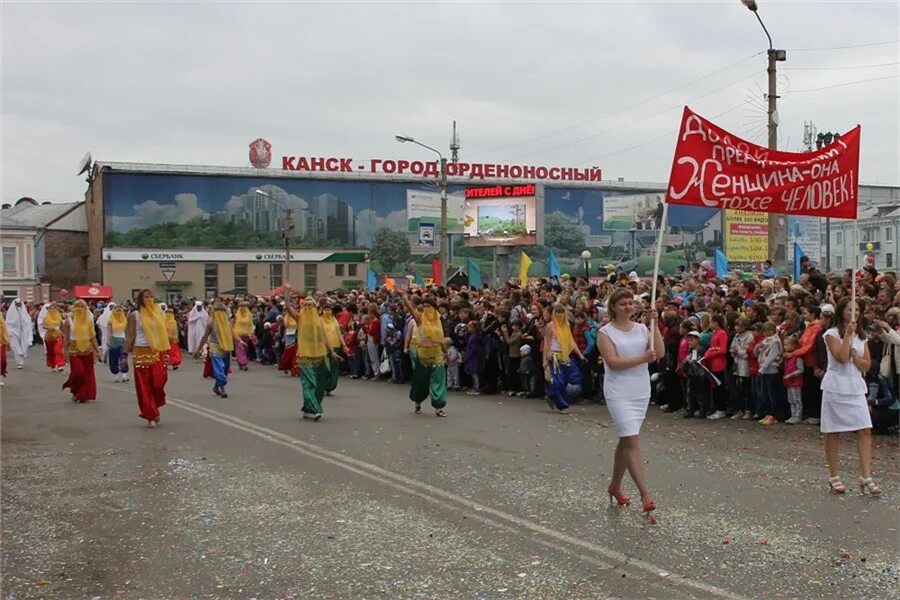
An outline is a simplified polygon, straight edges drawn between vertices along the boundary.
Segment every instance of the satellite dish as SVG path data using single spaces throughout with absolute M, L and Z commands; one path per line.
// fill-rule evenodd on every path
M 81 175 L 88 171 L 91 167 L 92 157 L 90 152 L 86 152 L 82 158 L 79 164 L 78 171 L 77 175 Z

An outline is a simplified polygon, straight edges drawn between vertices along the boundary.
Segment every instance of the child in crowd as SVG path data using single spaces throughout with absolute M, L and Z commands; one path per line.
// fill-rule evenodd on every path
M 683 418 L 706 418 L 709 409 L 710 385 L 706 371 L 700 362 L 703 356 L 699 331 L 692 330 L 686 335 L 689 342 L 689 352 L 680 367 L 687 376 L 687 389 L 688 408 Z
M 349 374 L 351 379 L 359 379 L 361 376 L 361 369 L 360 354 L 358 344 L 359 323 L 354 318 L 349 324 L 344 336 L 344 343 L 347 349 L 347 355 L 349 367 Z
M 777 331 L 777 325 L 770 321 L 763 325 L 763 332 L 765 339 L 755 349 L 759 362 L 759 375 L 762 380 L 763 394 L 763 402 L 760 413 L 764 415 L 759 422 L 763 425 L 772 425 L 779 422 L 774 415 L 778 401 L 780 389 L 779 384 L 779 368 L 783 352 L 782 343 Z
M 531 346 L 527 344 L 523 344 L 520 349 L 521 355 L 518 371 L 521 383 L 521 390 L 518 394 L 519 397 L 535 398 L 539 395 L 537 387 L 537 371 L 536 364 L 531 352 Z
M 787 399 L 790 407 L 791 415 L 784 423 L 788 424 L 798 424 L 802 422 L 802 390 L 804 379 L 804 366 L 801 357 L 790 355 L 799 348 L 798 338 L 793 334 L 784 339 L 784 352 L 783 356 L 784 368 L 783 382 L 787 392 Z
M 521 321 L 516 321 L 511 323 L 509 327 L 503 325 L 501 329 L 502 334 L 507 347 L 508 355 L 509 359 L 506 363 L 507 367 L 507 371 L 505 379 L 505 386 L 508 396 L 515 396 L 520 389 L 518 369 L 521 359 L 521 347 L 523 343 L 523 337 Z
M 472 379 L 472 388 L 466 393 L 469 395 L 480 395 L 481 391 L 481 376 L 484 366 L 484 347 L 480 325 L 477 321 L 471 320 L 467 325 L 467 336 L 466 347 L 464 353 L 464 363 L 465 371 Z
M 748 420 L 752 418 L 753 412 L 753 407 L 751 390 L 750 359 L 749 349 L 753 339 L 753 334 L 749 331 L 750 323 L 747 318 L 739 318 L 735 323 L 735 333 L 730 346 L 730 352 L 734 360 L 734 380 L 735 390 L 734 405 L 735 411 L 731 419 L 741 418 Z
M 450 338 L 446 338 L 445 343 L 448 348 L 447 361 L 448 389 L 452 391 L 458 391 L 461 389 L 460 380 L 460 366 L 462 362 L 462 355 Z

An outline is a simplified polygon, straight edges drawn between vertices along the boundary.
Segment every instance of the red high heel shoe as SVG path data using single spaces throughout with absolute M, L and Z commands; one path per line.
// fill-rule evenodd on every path
M 608 493 L 610 497 L 610 502 L 613 503 L 613 502 L 619 506 L 629 506 L 631 502 L 630 498 L 622 494 L 620 487 L 616 488 L 611 485 L 608 489 Z
M 643 501 L 643 513 L 649 513 L 657 509 L 657 504 L 653 499 L 648 501 Z

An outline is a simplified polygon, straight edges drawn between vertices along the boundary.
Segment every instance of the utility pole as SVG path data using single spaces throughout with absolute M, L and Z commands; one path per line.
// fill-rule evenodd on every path
M 287 207 L 283 225 L 283 233 L 282 233 L 284 245 L 285 255 L 284 271 L 282 281 L 282 286 L 285 283 L 290 282 L 290 259 L 291 245 L 290 241 L 294 230 L 293 217 L 293 210 Z
M 449 265 L 448 259 L 449 235 L 447 227 L 448 199 L 447 159 L 441 156 L 440 161 L 440 187 L 441 203 L 440 224 L 441 232 L 439 252 L 439 258 L 441 266 L 441 284 L 446 286 L 446 281 Z

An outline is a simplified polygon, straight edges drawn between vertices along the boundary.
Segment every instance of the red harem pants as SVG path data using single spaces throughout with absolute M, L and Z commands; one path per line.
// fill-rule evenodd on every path
M 168 354 L 168 364 L 174 368 L 176 368 L 181 365 L 182 361 L 182 354 L 181 349 L 177 341 L 170 341 L 170 348 Z
M 286 347 L 281 357 L 278 368 L 281 371 L 286 372 L 290 371 L 291 376 L 295 377 L 299 376 L 299 367 L 296 362 L 297 351 L 299 344 L 295 343 L 287 347 Z
M 63 341 L 62 337 L 58 337 L 51 340 L 45 340 L 46 360 L 47 367 L 52 369 L 65 367 L 65 358 L 63 352 Z
M 134 380 L 140 412 L 139 417 L 152 422 L 160 418 L 159 410 L 166 402 L 165 387 L 167 380 L 167 374 L 165 364 L 162 358 L 162 353 L 156 353 L 145 347 L 134 348 L 133 354 Z
M 95 358 L 92 352 L 84 354 L 69 354 L 69 361 L 70 370 L 68 379 L 62 386 L 63 390 L 69 388 L 73 395 L 73 401 L 84 403 L 96 399 L 97 391 L 95 376 Z
M 8 373 L 7 354 L 7 346 L 0 346 L 0 376 L 7 377 Z

